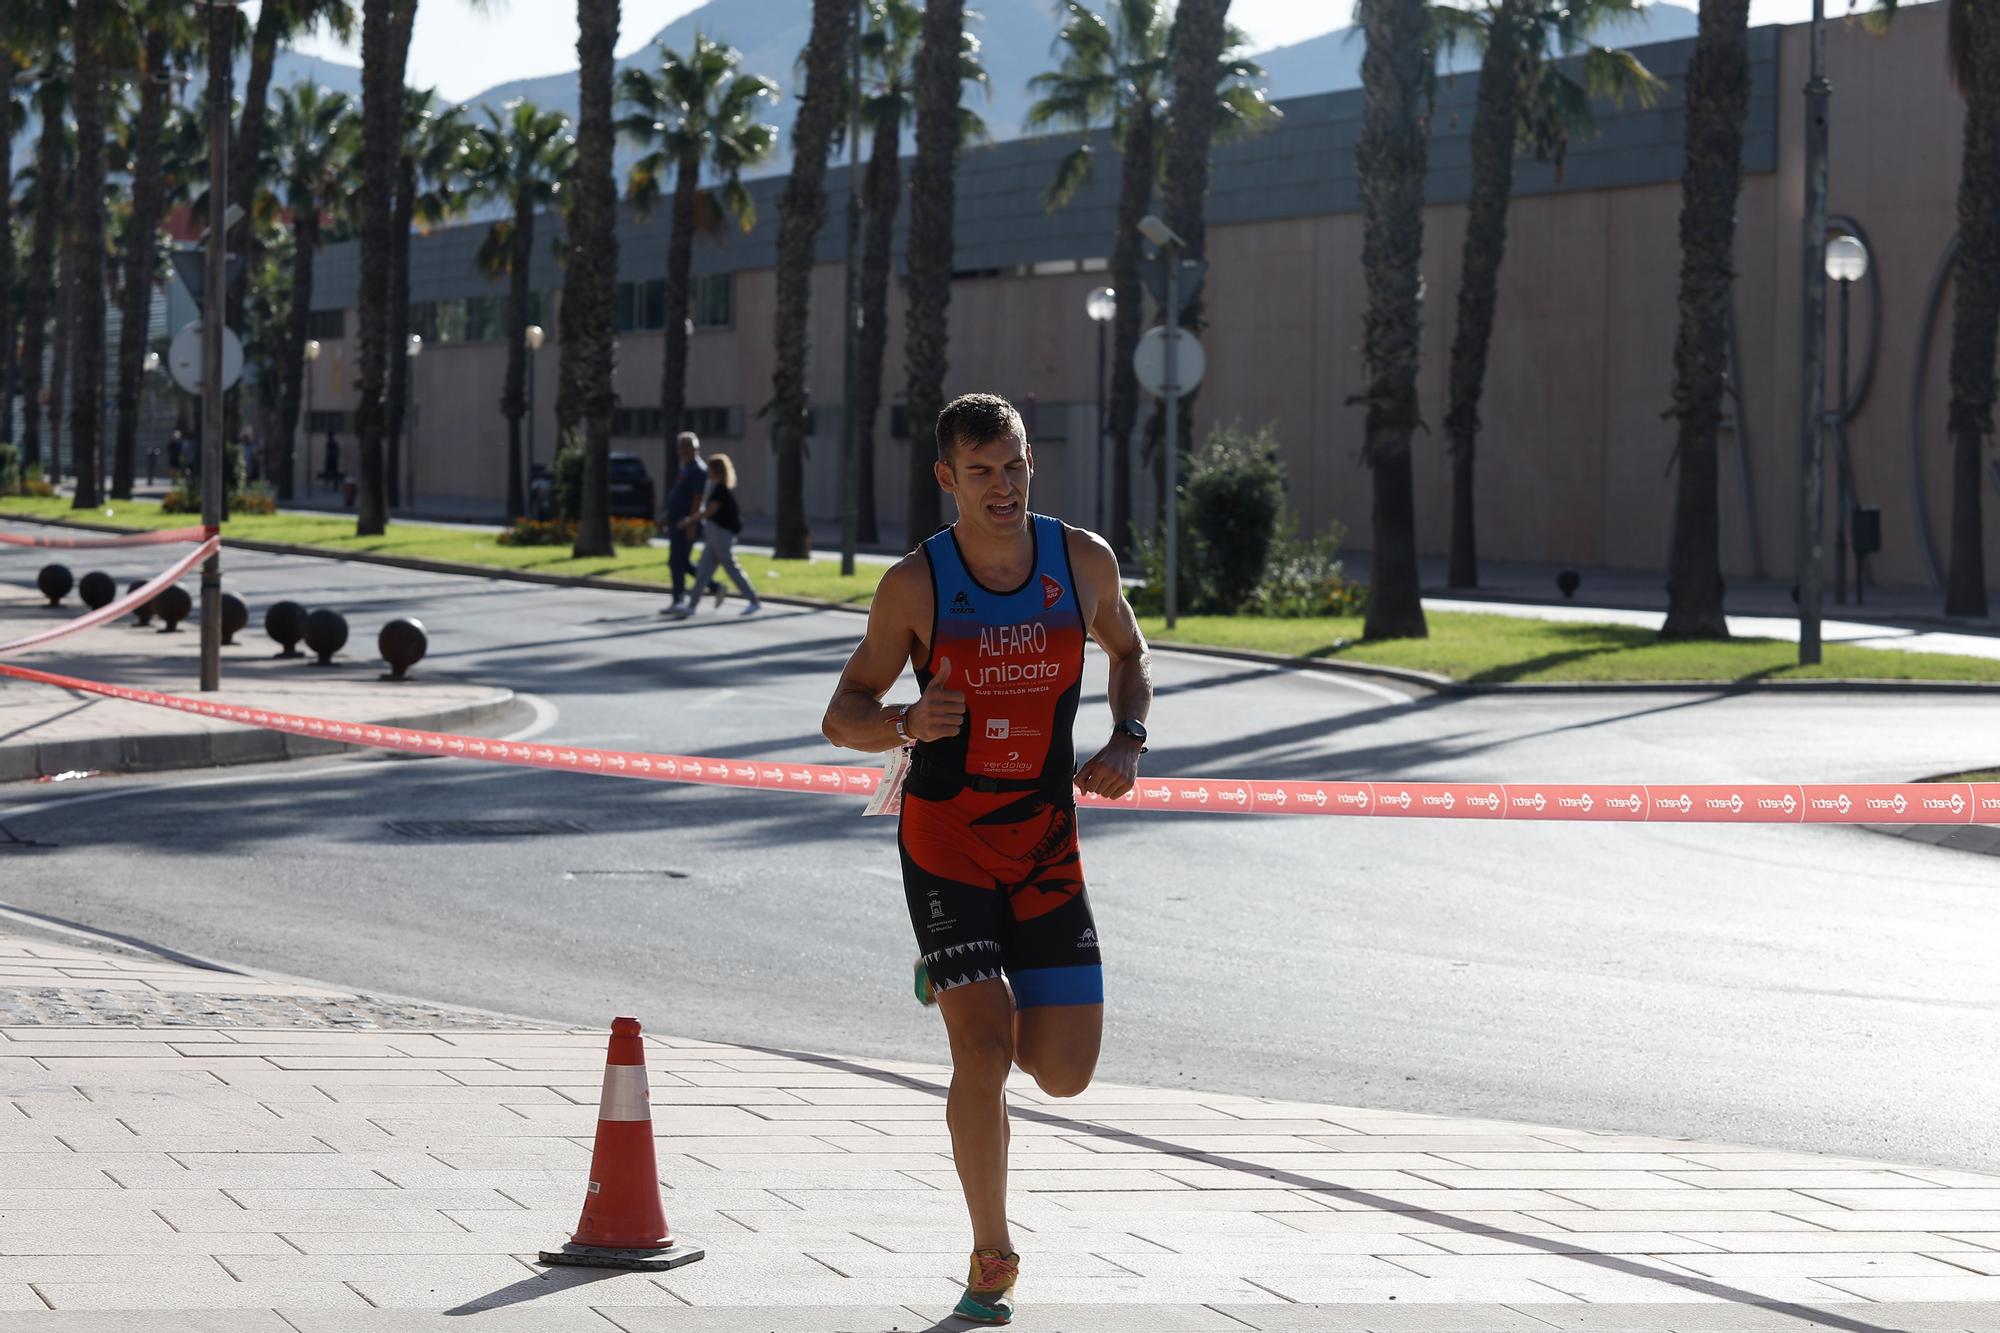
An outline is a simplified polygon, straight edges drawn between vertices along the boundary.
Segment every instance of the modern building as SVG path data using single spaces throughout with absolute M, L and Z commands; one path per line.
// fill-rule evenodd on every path
M 1520 160 L 1482 417 L 1477 508 L 1483 557 L 1663 570 L 1673 511 L 1672 349 L 1676 331 L 1683 77 L 1691 40 L 1639 48 L 1669 90 L 1652 105 L 1601 106 L 1598 135 L 1573 144 L 1564 171 Z M 1883 547 L 1870 572 L 1882 584 L 1922 586 L 1937 577 L 1949 519 L 1949 446 L 1944 427 L 1951 285 L 1942 262 L 1954 234 L 1963 105 L 1946 77 L 1944 6 L 1907 7 L 1886 36 L 1845 20 L 1830 24 L 1832 213 L 1866 240 L 1874 262 L 1851 296 L 1857 408 L 1849 433 L 1857 500 L 1881 510 Z M 1294 507 L 1308 530 L 1340 523 L 1356 548 L 1369 543 L 1370 479 L 1360 457 L 1361 218 L 1353 156 L 1362 95 L 1345 92 L 1281 102 L 1283 122 L 1258 138 L 1216 150 L 1209 211 L 1206 360 L 1195 420 L 1275 428 Z M 1047 211 L 1042 193 L 1073 135 L 968 148 L 960 161 L 947 392 L 998 391 L 1021 404 L 1037 454 L 1036 507 L 1089 523 L 1105 487 L 1097 421 L 1097 329 L 1084 312 L 1111 248 L 1118 158 L 1100 153 L 1096 176 L 1069 208 Z M 1785 577 L 1793 567 L 1800 494 L 1803 126 L 1808 30 L 1800 25 L 1751 32 L 1752 78 L 1738 234 L 1731 400 L 1721 448 L 1724 572 Z M 414 325 L 426 339 L 413 373 L 408 488 L 419 511 L 497 514 L 504 495 L 502 287 L 473 265 L 484 225 L 441 229 L 413 241 Z M 773 501 L 768 419 L 779 179 L 755 182 L 756 226 L 697 238 L 688 424 L 735 458 L 752 513 Z M 1442 82 L 1434 115 L 1424 239 L 1426 308 L 1417 463 L 1419 537 L 1426 553 L 1445 550 L 1450 497 L 1441 418 L 1459 272 L 1474 76 Z M 620 228 L 616 441 L 659 473 L 666 446 L 658 434 L 665 212 Z M 812 291 L 808 508 L 822 545 L 836 534 L 845 165 L 833 171 Z M 330 428 L 352 460 L 357 254 L 345 244 L 325 253 L 316 286 L 314 468 Z M 561 271 L 539 243 L 532 283 L 552 339 L 535 358 L 535 460 L 551 456 Z M 911 446 L 898 410 L 878 430 L 877 502 L 886 524 L 900 519 Z M 902 397 L 901 289 L 893 292 L 884 401 Z M 2000 516 L 1986 525 L 1990 568 L 2000 564 Z M 1839 351 L 1829 332 L 1829 404 Z M 1142 505 L 1154 488 L 1145 476 L 1133 488 Z

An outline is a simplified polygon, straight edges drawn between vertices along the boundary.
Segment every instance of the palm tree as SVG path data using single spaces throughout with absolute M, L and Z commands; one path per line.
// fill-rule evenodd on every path
M 576 146 L 567 118 L 555 111 L 545 112 L 525 100 L 507 105 L 505 116 L 487 108 L 487 124 L 471 128 L 463 168 L 473 201 L 503 203 L 511 216 L 492 224 L 476 260 L 487 275 L 510 277 L 506 318 L 507 368 L 501 407 L 508 424 L 507 516 L 511 520 L 525 513 L 522 471 L 522 419 L 526 410 L 526 387 L 529 278 L 537 210 L 557 201 L 564 181 L 575 168 Z
M 291 443 L 297 436 L 316 259 L 327 219 L 342 212 L 351 188 L 360 127 L 352 102 L 345 94 L 302 84 L 278 92 L 270 145 L 282 208 L 289 219 L 293 247 L 290 303 L 278 358 L 280 393 L 275 449 L 267 450 L 267 475 L 277 474 L 282 490 L 288 494 L 292 485 Z
M 619 96 L 631 111 L 617 123 L 624 138 L 653 149 L 630 169 L 627 194 L 642 210 L 649 210 L 662 191 L 664 179 L 672 174 L 671 228 L 666 262 L 663 378 L 660 395 L 661 425 L 667 463 L 662 477 L 673 475 L 674 442 L 681 429 L 685 403 L 688 344 L 687 325 L 693 233 L 725 212 L 746 233 L 755 225 L 756 207 L 741 181 L 741 171 L 771 159 L 778 141 L 778 126 L 757 120 L 765 102 L 778 99 L 778 86 L 769 78 L 740 72 L 741 52 L 696 33 L 690 54 L 685 57 L 660 43 L 658 73 L 635 66 L 622 71 Z M 700 190 L 703 169 L 712 167 L 719 181 L 713 190 Z
M 888 339 L 887 307 L 894 222 L 901 196 L 901 129 L 914 117 L 914 62 L 919 48 L 923 10 L 912 0 L 868 0 L 868 27 L 863 40 L 863 81 L 861 115 L 871 141 L 862 187 L 865 222 L 861 278 L 861 334 L 858 340 L 856 426 L 858 491 L 857 538 L 866 545 L 880 540 L 875 488 L 875 426 L 880 408 L 883 369 Z M 962 36 L 960 68 L 962 82 L 987 86 L 989 77 L 978 59 L 978 42 L 969 33 Z M 983 139 L 988 132 L 983 120 L 973 109 L 960 105 L 960 135 L 962 143 Z
M 116 396 L 117 421 L 110 493 L 116 499 L 132 498 L 145 346 L 153 295 L 158 233 L 168 194 L 163 144 L 175 67 L 184 64 L 192 50 L 193 29 L 180 7 L 155 0 L 137 12 L 140 25 L 137 75 L 140 85 L 138 113 L 131 126 L 128 159 L 131 182 L 131 211 L 126 233 Z
M 0 137 L 8 146 L 8 150 L 0 153 L 0 442 L 13 442 L 12 417 L 13 352 L 15 348 L 13 190 L 11 147 L 24 117 L 15 103 L 15 83 L 23 65 L 26 30 L 20 12 L 10 9 L 0 20 Z
M 965 10 L 963 0 L 926 0 L 914 81 L 916 154 L 911 176 L 911 204 L 906 245 L 907 303 L 905 315 L 906 411 L 911 451 L 906 515 L 908 539 L 914 545 L 937 525 L 942 505 L 932 466 L 936 419 L 944 406 L 943 383 L 947 367 L 948 315 L 954 236 L 956 158 L 963 126 L 960 117 Z
M 1169 94 L 1174 85 L 1174 25 L 1164 0 L 1120 0 L 1103 15 L 1078 0 L 1064 0 L 1059 11 L 1066 17 L 1055 44 L 1063 59 L 1056 70 L 1033 76 L 1028 87 L 1038 95 L 1027 116 L 1028 129 L 1086 131 L 1108 125 L 1111 142 L 1121 156 L 1121 179 L 1109 274 L 1118 301 L 1112 325 L 1113 367 L 1107 414 L 1112 449 L 1109 539 L 1123 552 L 1131 540 L 1131 437 L 1138 414 L 1138 384 L 1131 362 L 1145 312 L 1137 224 L 1150 208 L 1154 186 L 1167 166 L 1162 130 L 1170 127 Z M 1224 139 L 1246 135 L 1276 116 L 1257 87 L 1262 68 L 1234 56 L 1245 35 L 1224 23 L 1218 0 L 1199 0 L 1181 9 L 1199 12 L 1198 28 L 1214 27 L 1215 40 L 1188 44 L 1190 61 L 1196 46 L 1204 47 L 1200 64 L 1216 72 L 1207 82 L 1205 128 L 1182 116 L 1179 121 L 1187 138 L 1175 154 L 1181 170 L 1198 171 L 1199 185 L 1189 182 L 1195 199 L 1206 194 L 1208 132 Z M 1050 208 L 1065 206 L 1093 174 L 1097 149 L 1087 138 L 1060 161 L 1044 199 Z M 1176 203 L 1187 197 L 1176 185 Z
M 1452 518 L 1448 583 L 1454 588 L 1478 586 L 1474 493 L 1474 454 L 1481 422 L 1478 413 L 1493 326 L 1517 145 L 1531 147 L 1538 160 L 1553 161 L 1559 174 L 1571 135 L 1594 133 L 1591 98 L 1635 96 L 1649 106 L 1662 85 L 1631 52 L 1591 44 L 1588 37 L 1607 22 L 1639 12 L 1639 0 L 1481 0 L 1474 9 L 1439 4 L 1432 10 L 1438 44 L 1448 52 L 1461 42 L 1473 44 L 1482 54 L 1470 140 L 1471 173 L 1456 325 L 1451 352 L 1447 430 L 1452 468 Z M 1580 54 L 1579 79 L 1554 57 Z
M 613 555 L 609 516 L 609 440 L 615 399 L 612 382 L 614 347 L 612 312 L 617 264 L 617 189 L 611 172 L 614 141 L 613 57 L 620 17 L 619 0 L 578 0 L 580 88 L 574 182 L 570 199 L 568 265 L 563 296 L 561 341 L 563 382 L 574 417 L 583 427 L 585 449 L 579 522 L 573 553 L 577 558 Z
M 361 181 L 357 202 L 360 238 L 359 348 L 360 360 L 356 422 L 358 467 L 357 535 L 379 535 L 386 529 L 387 509 L 383 444 L 386 425 L 385 385 L 390 325 L 388 306 L 391 294 L 391 217 L 398 155 L 404 75 L 417 0 L 363 0 Z
M 777 499 L 775 555 L 780 558 L 808 558 L 811 550 L 811 535 L 805 510 L 804 469 L 808 402 L 805 383 L 810 282 L 815 243 L 825 215 L 824 181 L 832 140 L 841 122 L 846 81 L 843 65 L 850 48 L 850 0 L 813 0 L 811 29 L 804 53 L 804 89 L 794 126 L 793 165 L 779 204 L 775 311 L 772 434 L 776 465 Z
M 43 362 L 55 283 L 55 255 L 61 209 L 56 201 L 64 197 L 68 152 L 64 113 L 69 91 L 69 72 L 63 61 L 63 34 L 67 20 L 66 6 L 51 4 L 44 8 L 37 52 L 41 65 L 38 103 L 41 125 L 33 168 L 33 217 L 22 318 L 21 357 L 19 369 L 23 419 L 22 452 L 24 465 L 41 463 Z
M 1365 392 L 1349 400 L 1366 407 L 1363 458 L 1373 472 L 1373 543 L 1364 634 L 1369 639 L 1427 637 L 1418 576 L 1410 441 L 1418 422 L 1416 379 L 1420 354 L 1420 277 L 1423 197 L 1427 163 L 1428 95 L 1432 53 L 1425 0 L 1359 0 L 1357 11 L 1367 44 L 1362 66 L 1364 101 L 1355 159 L 1364 209 L 1362 266 L 1369 296 L 1362 345 L 1368 380 Z
M 83 509 L 96 508 L 100 493 L 99 463 L 103 421 L 105 241 L 105 47 L 113 17 L 108 0 L 77 0 L 72 31 L 75 65 L 76 166 L 70 196 L 70 236 L 72 281 L 75 292 L 75 361 L 71 407 L 72 460 L 76 478 L 72 507 Z
M 1725 375 L 1737 201 L 1742 179 L 1742 146 L 1750 83 L 1748 52 L 1748 0 L 1701 0 L 1696 42 L 1685 77 L 1686 123 L 1680 235 L 1682 255 L 1678 305 L 1680 316 L 1674 354 L 1673 415 L 1677 421 L 1678 484 L 1667 615 L 1661 633 L 1667 639 L 1728 638 L 1720 570 L 1717 443 Z
M 1958 247 L 1954 274 L 1953 340 L 1949 366 L 1950 398 L 1946 424 L 1953 443 L 1952 516 L 1944 614 L 1982 617 L 1988 614 L 1981 501 L 1983 449 L 1993 436 L 1996 342 L 2000 342 L 2000 18 L 1991 5 L 1970 0 L 1948 0 L 1946 58 L 1949 75 L 1966 104 L 1958 201 Z M 1886 27 L 1898 11 L 1899 0 L 1878 0 L 1868 23 L 1878 31 Z
M 470 127 L 463 107 L 437 108 L 434 91 L 405 89 L 402 107 L 403 128 L 391 228 L 390 349 L 407 348 L 409 331 L 410 239 L 413 227 L 440 222 L 460 211 L 459 173 Z M 411 359 L 406 354 L 390 356 L 387 371 L 387 442 L 386 481 L 391 508 L 401 503 L 402 451 Z

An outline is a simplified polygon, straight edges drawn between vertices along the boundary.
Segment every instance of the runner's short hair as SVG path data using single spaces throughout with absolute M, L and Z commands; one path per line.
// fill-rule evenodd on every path
M 698 451 L 700 447 L 699 437 L 693 431 L 680 431 L 676 440 L 677 446 L 684 446 L 693 448 Z
M 938 416 L 935 429 L 938 461 L 949 463 L 953 449 L 961 444 L 976 446 L 1002 439 L 1026 439 L 1025 427 L 1019 412 L 1006 399 L 994 394 L 973 393 L 960 396 L 948 404 Z

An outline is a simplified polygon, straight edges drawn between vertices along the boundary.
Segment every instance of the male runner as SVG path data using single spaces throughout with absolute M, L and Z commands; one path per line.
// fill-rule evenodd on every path
M 954 1065 L 946 1112 L 975 1248 L 957 1316 L 1002 1325 L 1011 1319 L 1019 1259 L 1010 1240 L 1005 1200 L 1009 1129 L 1003 1085 L 1016 1063 L 1050 1096 L 1073 1097 L 1088 1087 L 1102 1036 L 1103 989 L 1097 933 L 1083 888 L 1072 787 L 1116 799 L 1134 786 L 1152 692 L 1147 646 L 1122 591 L 1116 558 L 1100 536 L 1028 511 L 1033 455 L 1018 412 L 1000 397 L 972 393 L 950 403 L 936 421 L 937 481 L 956 502 L 958 518 L 891 569 L 878 587 L 864 638 L 844 669 L 822 728 L 837 745 L 872 752 L 916 744 L 902 804 L 899 844 L 909 910 L 918 942 L 917 995 L 943 1014 Z M 1072 726 L 1079 698 L 1086 633 L 1110 656 L 1111 738 L 1074 773 Z M 923 693 L 914 704 L 883 704 L 908 663 Z

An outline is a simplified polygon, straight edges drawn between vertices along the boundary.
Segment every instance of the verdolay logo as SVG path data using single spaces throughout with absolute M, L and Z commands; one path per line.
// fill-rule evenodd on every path
M 1042 591 L 1045 610 L 1051 608 L 1061 600 L 1066 591 L 1063 585 L 1049 575 L 1042 575 Z

